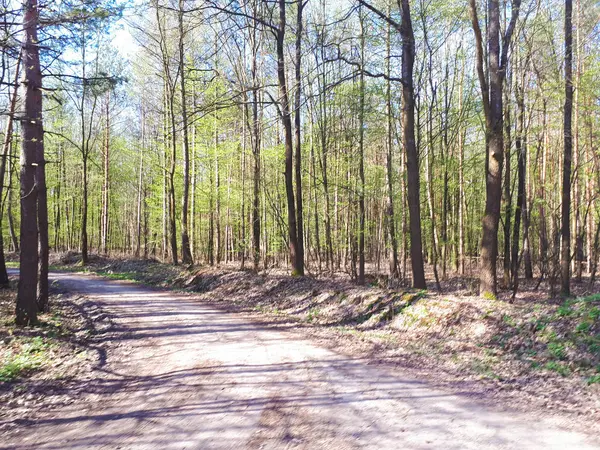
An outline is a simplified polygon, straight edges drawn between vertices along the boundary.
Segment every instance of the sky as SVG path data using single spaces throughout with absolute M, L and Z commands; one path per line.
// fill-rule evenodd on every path
M 114 28 L 112 43 L 113 47 L 119 52 L 121 56 L 127 60 L 131 60 L 134 53 L 137 49 L 137 44 L 130 31 L 130 28 L 127 22 L 135 21 L 136 17 L 136 8 L 127 8 L 124 12 L 123 18 L 119 20 Z M 134 1 L 131 3 L 139 3 L 138 1 Z
M 129 30 L 129 28 L 125 22 L 123 22 L 120 27 L 113 32 L 114 36 L 112 40 L 112 44 L 114 48 L 118 51 L 121 56 L 127 60 L 131 60 L 132 55 L 137 50 L 137 45 Z

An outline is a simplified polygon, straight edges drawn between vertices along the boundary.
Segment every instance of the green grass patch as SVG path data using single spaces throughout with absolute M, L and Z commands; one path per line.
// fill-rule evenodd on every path
M 555 361 L 550 361 L 545 364 L 544 368 L 550 371 L 556 372 L 557 373 L 564 377 L 568 376 L 570 373 L 570 369 L 563 363 Z
M 590 385 L 595 384 L 599 384 L 600 382 L 600 374 L 596 375 L 594 375 L 592 376 L 587 378 L 587 384 Z
M 132 272 L 121 272 L 103 271 L 99 271 L 98 274 L 105 277 L 113 280 L 132 281 L 138 281 L 139 277 L 139 274 Z
M 318 320 L 320 313 L 320 312 L 319 308 L 315 307 L 311 307 L 313 308 L 310 308 L 307 314 L 306 320 L 309 322 L 312 322 Z
M 561 360 L 567 359 L 566 358 L 566 346 L 564 342 L 550 342 L 548 345 L 548 350 L 551 356 L 556 359 Z
M 38 336 L 31 338 L 26 338 L 16 344 L 15 349 L 8 351 L 0 365 L 0 382 L 11 382 L 43 366 L 48 360 L 48 351 L 51 345 L 43 338 Z

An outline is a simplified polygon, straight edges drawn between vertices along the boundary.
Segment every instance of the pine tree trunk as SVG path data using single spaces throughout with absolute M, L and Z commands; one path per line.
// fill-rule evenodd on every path
M 24 32 L 24 41 L 22 47 L 24 72 L 22 81 L 24 102 L 24 113 L 21 122 L 22 143 L 21 160 L 21 241 L 20 272 L 16 306 L 16 324 L 22 326 L 37 324 L 37 306 L 36 301 L 38 274 L 38 234 L 37 199 L 38 193 L 35 183 L 36 171 L 39 157 L 43 152 L 42 93 L 42 80 L 39 56 L 39 42 L 37 34 L 39 15 L 37 0 L 27 0 L 24 6 L 23 24 Z

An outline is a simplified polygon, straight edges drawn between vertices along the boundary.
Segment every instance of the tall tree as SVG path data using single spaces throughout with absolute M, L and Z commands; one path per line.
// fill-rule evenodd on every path
M 360 32 L 360 62 L 359 85 L 359 92 L 358 131 L 359 135 L 358 144 L 359 148 L 358 163 L 359 178 L 358 183 L 359 228 L 358 233 L 358 257 L 359 261 L 358 274 L 358 284 L 365 284 L 365 224 L 366 220 L 365 199 L 365 190 L 366 186 L 365 179 L 365 168 L 364 166 L 365 152 L 365 73 L 364 69 L 365 63 L 365 48 L 366 44 L 365 29 L 365 20 L 361 6 L 359 10 Z
M 252 234 L 253 266 L 255 271 L 259 270 L 260 260 L 261 211 L 260 196 L 261 160 L 261 135 L 259 117 L 259 104 L 260 100 L 259 83 L 259 78 L 258 55 L 261 43 L 261 37 L 256 26 L 250 26 L 249 31 L 251 50 L 251 71 L 252 113 L 251 133 L 253 164 L 253 187 L 252 210 Z M 256 2 L 252 6 L 256 9 Z
M 36 185 L 36 174 L 40 155 L 43 155 L 44 135 L 42 119 L 42 77 L 40 65 L 38 32 L 39 20 L 39 10 L 37 0 L 27 0 L 23 6 L 23 27 L 24 33 L 22 47 L 22 54 L 24 70 L 21 84 L 23 88 L 24 109 L 21 121 L 22 144 L 21 157 L 21 199 L 20 272 L 16 308 L 16 323 L 22 326 L 31 325 L 37 323 L 37 311 L 38 307 L 36 302 L 38 273 L 38 191 Z
M 391 27 L 388 22 L 386 29 L 386 73 L 387 77 L 386 84 L 386 114 L 387 118 L 386 125 L 386 131 L 387 137 L 386 144 L 386 168 L 387 190 L 387 204 L 386 208 L 388 229 L 391 247 L 391 251 L 389 264 L 390 268 L 390 278 L 396 278 L 399 274 L 398 249 L 396 230 L 394 199 L 394 187 L 393 178 L 394 174 L 393 165 L 393 156 L 394 152 L 393 139 L 393 121 L 394 117 L 393 113 L 392 104 L 391 65 Z M 390 15 L 392 7 L 388 6 L 387 14 Z
M 179 0 L 178 23 L 179 38 L 178 41 L 180 86 L 182 114 L 183 144 L 183 184 L 182 203 L 181 220 L 182 258 L 182 262 L 189 265 L 193 263 L 190 244 L 188 223 L 189 213 L 190 166 L 189 132 L 187 108 L 185 54 L 184 50 L 185 46 L 184 7 L 185 7 L 184 0 Z
M 565 0 L 565 18 L 564 25 L 565 47 L 565 91 L 564 114 L 564 143 L 563 166 L 562 189 L 561 222 L 561 255 L 560 259 L 561 277 L 561 295 L 566 297 L 570 295 L 570 255 L 571 235 L 570 230 L 571 196 L 571 169 L 573 145 L 572 128 L 573 93 L 572 65 L 573 53 L 572 43 L 573 39 L 572 32 L 572 0 Z
M 422 289 L 426 288 L 423 259 L 421 229 L 419 160 L 415 137 L 415 108 L 413 74 L 414 69 L 415 47 L 414 35 L 411 18 L 409 0 L 401 0 L 402 21 L 400 27 L 400 31 L 402 38 L 402 73 L 403 95 L 403 110 L 402 121 L 408 181 L 408 194 L 411 253 L 411 261 L 413 277 L 413 287 Z
M 476 63 L 484 107 L 486 134 L 486 194 L 485 209 L 482 225 L 480 276 L 480 295 L 497 295 L 497 280 L 496 267 L 498 252 L 498 232 L 502 194 L 502 175 L 504 156 L 503 101 L 503 88 L 509 57 L 508 53 L 515 25 L 518 18 L 521 0 L 513 0 L 511 7 L 511 18 L 501 42 L 500 37 L 500 9 L 498 0 L 489 0 L 487 14 L 487 37 L 488 41 L 487 56 L 483 50 L 483 39 L 478 17 L 476 0 L 470 0 L 471 19 L 476 41 Z
M 295 51 L 295 115 L 294 119 L 295 127 L 295 141 L 296 145 L 295 162 L 296 202 L 297 228 L 297 241 L 296 270 L 299 275 L 304 275 L 304 231 L 303 208 L 302 181 L 302 145 L 301 122 L 301 110 L 302 88 L 301 78 L 302 72 L 302 50 L 303 28 L 303 18 L 304 0 L 297 0 L 297 6 L 296 38 Z
M 276 38 L 277 72 L 279 92 L 280 96 L 278 101 L 284 134 L 285 162 L 285 184 L 287 204 L 288 220 L 288 235 L 292 273 L 295 275 L 304 275 L 304 261 L 301 259 L 303 251 L 299 251 L 298 232 L 302 230 L 298 230 L 297 213 L 293 181 L 293 142 L 292 125 L 288 87 L 285 62 L 285 38 L 287 22 L 286 21 L 286 0 L 279 0 L 279 24 L 274 30 Z
M 413 288 L 426 289 L 423 255 L 420 197 L 420 180 L 419 157 L 415 133 L 415 96 L 414 83 L 415 41 L 410 10 L 409 0 L 399 0 L 399 6 L 401 13 L 401 22 L 399 23 L 370 4 L 363 0 L 359 0 L 363 5 L 394 27 L 399 33 L 402 39 L 402 65 L 401 72 L 402 94 L 402 118 L 403 144 L 406 157 L 407 187 L 408 196 L 410 248 Z

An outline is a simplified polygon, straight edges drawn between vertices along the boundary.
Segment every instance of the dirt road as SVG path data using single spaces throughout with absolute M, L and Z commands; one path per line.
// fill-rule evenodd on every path
M 600 448 L 598 438 L 568 430 L 559 418 L 546 419 L 486 406 L 480 401 L 437 390 L 422 382 L 359 359 L 345 357 L 323 348 L 292 331 L 271 326 L 238 314 L 225 312 L 197 302 L 187 295 L 154 290 L 86 275 L 52 274 L 63 286 L 86 295 L 113 319 L 113 328 L 106 333 L 107 343 L 99 365 L 84 381 L 84 393 L 75 403 L 50 411 L 40 411 L 28 420 L 18 422 L 17 432 L 0 438 L 0 449 L 209 449 L 280 448 L 343 449 L 365 448 L 384 449 L 477 449 L 500 448 L 537 449 L 575 449 Z M 9 417 L 0 419 L 0 424 L 13 420 Z

